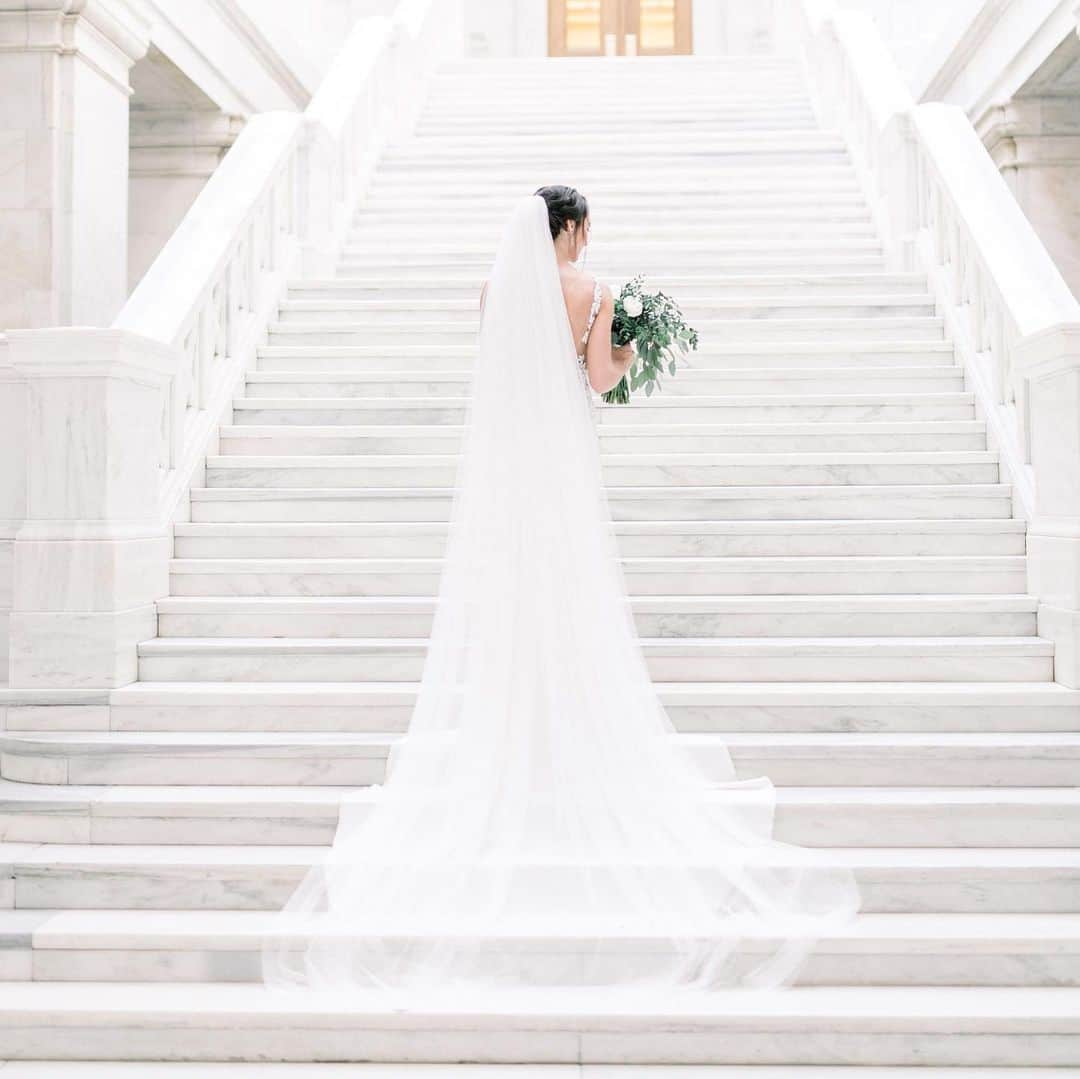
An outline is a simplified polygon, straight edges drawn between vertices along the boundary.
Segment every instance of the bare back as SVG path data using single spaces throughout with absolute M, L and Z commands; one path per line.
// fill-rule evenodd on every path
M 595 287 L 595 279 L 572 265 L 560 266 L 560 280 L 575 345 L 579 350 L 583 338 L 589 325 L 592 312 Z

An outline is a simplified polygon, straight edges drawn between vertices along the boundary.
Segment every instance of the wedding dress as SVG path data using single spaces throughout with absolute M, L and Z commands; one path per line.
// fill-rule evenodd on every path
M 409 732 L 393 749 L 387 780 L 370 804 L 346 800 L 332 849 L 307 874 L 281 914 L 283 930 L 264 946 L 264 978 L 270 985 L 342 990 L 380 988 L 416 995 L 441 990 L 459 1004 L 471 990 L 519 987 L 768 987 L 790 982 L 822 932 L 847 923 L 860 904 L 853 876 L 813 851 L 773 840 L 774 790 L 768 778 L 739 780 L 722 742 L 682 748 L 649 676 L 630 608 L 604 487 L 592 395 L 569 322 L 543 199 L 532 195 L 517 202 L 503 234 L 487 289 L 444 565 L 428 651 Z

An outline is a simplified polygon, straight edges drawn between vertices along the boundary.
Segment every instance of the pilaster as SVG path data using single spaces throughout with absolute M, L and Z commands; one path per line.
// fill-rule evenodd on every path
M 0 327 L 29 327 L 76 324 L 107 325 L 122 306 L 127 294 L 126 264 L 129 70 L 146 50 L 149 38 L 148 24 L 126 0 L 0 0 L 0 252 Z

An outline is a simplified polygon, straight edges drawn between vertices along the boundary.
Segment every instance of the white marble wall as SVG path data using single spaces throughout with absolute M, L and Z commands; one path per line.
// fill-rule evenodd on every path
M 985 0 L 948 0 L 947 4 L 938 0 L 839 0 L 841 7 L 865 12 L 874 19 L 903 73 L 913 87 L 926 63 L 928 54 L 939 39 L 958 21 L 969 20 L 982 5 Z
M 1074 161 L 1006 170 L 1005 176 L 1018 200 L 1065 279 L 1076 296 L 1080 298 L 1080 152 Z
M 398 0 L 306 0 L 302 3 L 292 0 L 236 0 L 239 7 L 258 27 L 269 43 L 312 93 L 317 89 L 330 62 L 340 48 L 356 18 L 370 14 L 389 14 L 397 5 Z
M 133 290 L 180 223 L 244 126 L 244 119 L 202 109 L 185 111 L 135 110 L 132 114 L 129 182 L 128 289 Z

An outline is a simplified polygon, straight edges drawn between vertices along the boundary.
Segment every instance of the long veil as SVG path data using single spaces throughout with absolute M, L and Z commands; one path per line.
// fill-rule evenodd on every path
M 370 805 L 344 803 L 333 847 L 308 873 L 284 909 L 282 929 L 264 944 L 264 978 L 270 985 L 450 992 L 514 986 L 774 986 L 791 980 L 823 929 L 847 922 L 860 903 L 853 877 L 804 849 L 772 839 L 774 791 L 767 778 L 740 781 L 722 744 L 703 756 L 680 748 L 647 670 L 628 600 L 602 477 L 597 432 L 579 372 L 543 199 L 532 195 L 517 201 L 502 236 L 487 291 L 443 571 L 427 657 L 408 734 L 394 749 L 386 782 Z

